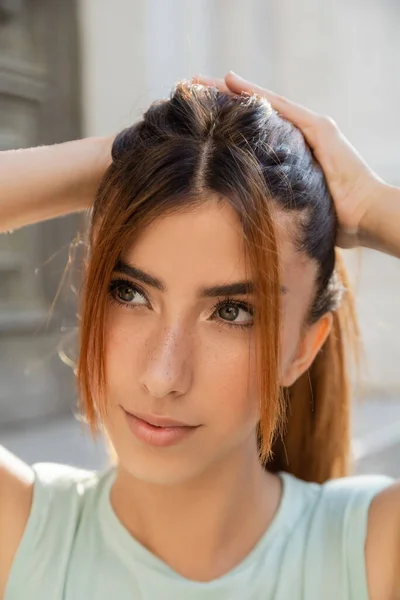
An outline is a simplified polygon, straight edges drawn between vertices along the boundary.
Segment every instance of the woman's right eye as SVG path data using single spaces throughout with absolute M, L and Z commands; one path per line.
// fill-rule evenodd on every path
M 148 301 L 144 293 L 129 281 L 120 279 L 118 280 L 112 280 L 110 283 L 109 290 L 111 299 L 119 304 L 129 305 L 130 307 L 148 305 Z

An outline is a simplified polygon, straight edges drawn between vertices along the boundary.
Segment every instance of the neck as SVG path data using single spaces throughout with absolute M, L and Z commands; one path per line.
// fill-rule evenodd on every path
M 169 486 L 150 483 L 136 479 L 120 465 L 111 493 L 111 501 L 114 509 L 121 522 L 136 539 L 178 573 L 191 580 L 206 581 L 222 576 L 243 560 L 264 533 L 272 519 L 280 501 L 281 491 L 280 479 L 264 470 L 259 463 L 257 451 L 243 452 L 243 448 L 235 455 L 231 455 L 201 475 L 183 483 Z

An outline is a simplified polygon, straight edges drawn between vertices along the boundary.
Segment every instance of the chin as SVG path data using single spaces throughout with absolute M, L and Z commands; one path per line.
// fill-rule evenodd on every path
M 136 479 L 149 484 L 167 486 L 184 484 L 200 475 L 205 470 L 199 465 L 195 465 L 189 461 L 187 457 L 182 456 L 182 461 L 177 457 L 153 457 L 127 456 L 122 453 L 119 456 L 119 463 L 127 473 Z
M 203 459 L 205 454 L 201 444 L 197 444 L 193 447 L 184 443 L 165 448 L 148 446 L 136 440 L 126 429 L 125 424 L 118 419 L 110 420 L 105 425 L 105 429 L 113 450 L 114 462 L 119 464 L 123 470 L 137 480 L 156 485 L 177 485 L 186 483 L 200 476 L 209 468 L 208 462 L 212 462 L 212 456 L 209 461 Z

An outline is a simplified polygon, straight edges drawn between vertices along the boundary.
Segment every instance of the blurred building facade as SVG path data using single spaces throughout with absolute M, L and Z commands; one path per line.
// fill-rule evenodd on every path
M 66 261 L 68 247 L 76 228 L 76 216 L 30 227 L 0 236 L 0 423 L 10 423 L 60 411 L 70 404 L 74 391 L 71 371 L 62 364 L 57 354 L 61 326 L 66 327 L 67 315 L 56 310 L 48 328 L 46 322 Z M 78 137 L 82 132 L 80 90 L 77 11 L 74 3 L 44 0 L 22 1 L 0 1 L 0 146 L 2 150 L 51 143 Z
M 392 0 L 281 0 L 277 2 L 262 0 L 118 0 L 0 0 L 0 147 L 4 149 L 61 141 L 84 135 L 101 135 L 115 132 L 132 123 L 153 99 L 167 95 L 175 81 L 201 73 L 220 76 L 230 69 L 335 118 L 345 133 L 383 178 L 400 185 L 400 79 L 398 75 L 400 4 Z M 57 346 L 62 333 L 74 326 L 73 307 L 62 305 L 56 309 L 48 327 L 43 327 L 66 262 L 68 246 L 76 231 L 77 217 L 70 217 L 28 228 L 0 237 L 0 424 L 69 409 L 76 402 L 72 373 L 58 358 Z M 373 397 L 385 397 L 389 407 L 385 415 L 392 415 L 391 398 L 400 397 L 400 320 L 396 311 L 400 296 L 400 261 L 364 251 L 360 259 L 356 252 L 346 256 L 357 283 L 358 306 L 365 345 L 364 389 Z

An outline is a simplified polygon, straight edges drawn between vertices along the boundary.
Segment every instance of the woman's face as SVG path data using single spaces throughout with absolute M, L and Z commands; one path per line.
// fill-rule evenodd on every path
M 254 346 L 250 295 L 220 288 L 247 281 L 241 230 L 237 216 L 228 203 L 219 201 L 211 196 L 209 202 L 183 213 L 163 217 L 147 228 L 122 258 L 122 263 L 113 274 L 112 294 L 107 327 L 106 371 L 108 411 L 105 426 L 123 467 L 137 478 L 158 483 L 174 483 L 186 481 L 243 452 L 256 452 L 255 430 L 258 419 L 258 404 L 254 366 Z M 294 250 L 283 225 L 278 233 L 282 266 L 282 284 L 286 291 L 283 295 L 282 368 L 282 384 L 291 377 L 303 336 L 303 325 L 312 298 L 316 267 Z M 146 418 L 154 424 L 163 425 L 165 419 L 182 422 L 192 428 L 157 429 L 126 413 Z

